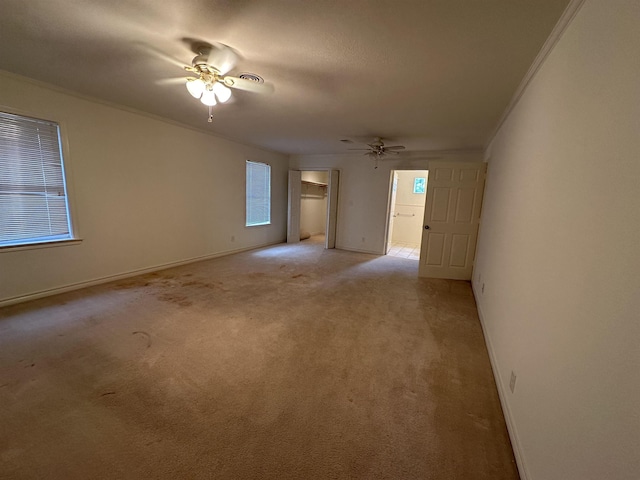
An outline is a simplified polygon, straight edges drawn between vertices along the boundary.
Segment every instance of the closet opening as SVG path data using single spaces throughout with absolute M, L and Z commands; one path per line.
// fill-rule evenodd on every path
M 310 239 L 314 242 L 325 243 L 325 239 L 327 224 L 327 214 L 328 200 L 327 196 L 329 177 L 329 171 L 301 171 L 301 178 L 300 209 L 300 240 Z

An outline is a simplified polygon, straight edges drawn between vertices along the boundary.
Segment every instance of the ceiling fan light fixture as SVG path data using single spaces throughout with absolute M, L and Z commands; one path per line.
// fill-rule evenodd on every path
M 221 43 L 212 44 L 190 40 L 192 51 L 198 54 L 193 58 L 191 65 L 187 65 L 151 47 L 149 49 L 158 56 L 179 66 L 187 72 L 187 77 L 155 80 L 156 84 L 169 84 L 184 83 L 187 90 L 191 96 L 199 100 L 208 107 L 209 113 L 208 121 L 212 122 L 212 108 L 219 103 L 226 103 L 233 97 L 233 89 L 265 94 L 273 92 L 273 86 L 269 84 L 264 84 L 264 80 L 256 74 L 242 73 L 237 77 L 232 75 L 226 76 L 227 72 L 232 70 L 240 57 L 232 48 Z
M 217 104 L 216 97 L 213 90 L 208 88 L 206 89 L 205 89 L 200 100 L 205 105 L 209 106 L 213 106 Z
M 194 79 L 196 80 L 189 79 L 186 83 L 186 87 L 190 94 L 195 98 L 200 98 L 205 90 L 205 83 L 200 79 Z
M 220 102 L 223 103 L 227 102 L 231 96 L 231 90 L 223 84 L 217 81 L 213 86 L 213 91 Z

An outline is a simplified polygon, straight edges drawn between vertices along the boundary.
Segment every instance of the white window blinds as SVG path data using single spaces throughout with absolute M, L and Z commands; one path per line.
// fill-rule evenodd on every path
M 270 192 L 270 166 L 266 164 L 262 163 L 247 161 L 246 164 L 246 226 L 250 226 L 270 224 L 271 197 Z
M 70 224 L 58 125 L 53 122 L 0 112 L 0 247 L 5 246 L 54 241 L 72 238 Z

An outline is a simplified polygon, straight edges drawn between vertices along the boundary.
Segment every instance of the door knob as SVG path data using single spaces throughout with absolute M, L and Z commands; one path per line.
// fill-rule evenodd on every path
M 425 225 L 424 229 L 427 230 L 431 229 L 430 228 L 430 226 L 429 225 Z

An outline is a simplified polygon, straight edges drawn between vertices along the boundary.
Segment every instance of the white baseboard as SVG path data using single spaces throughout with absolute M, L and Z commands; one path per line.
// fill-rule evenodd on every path
M 481 305 L 479 301 L 480 296 L 476 288 L 475 282 L 472 281 L 472 289 L 476 302 L 478 313 L 486 344 L 499 397 L 512 446 L 517 466 L 521 480 L 530 480 L 531 478 L 527 470 L 514 421 L 508 404 L 506 400 L 508 392 L 507 386 L 503 382 L 498 372 L 498 365 L 494 349 L 485 323 L 484 316 Z
M 197 262 L 257 249 L 281 243 L 283 241 L 278 241 L 239 249 L 229 250 L 207 255 L 195 257 L 179 261 L 167 263 L 106 276 L 53 288 L 30 293 L 29 294 L 12 297 L 0 300 L 0 307 L 16 304 L 84 288 L 110 282 L 128 278 L 144 274 Z
M 336 245 L 335 249 L 341 250 L 359 253 L 363 253 L 377 255 L 384 255 L 379 252 L 370 250 L 361 249 L 357 249 L 349 247 L 348 248 Z

